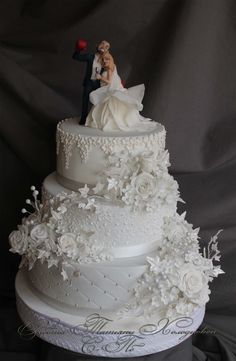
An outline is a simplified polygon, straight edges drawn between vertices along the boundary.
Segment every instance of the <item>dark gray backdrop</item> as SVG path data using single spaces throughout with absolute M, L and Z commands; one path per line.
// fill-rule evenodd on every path
M 201 330 L 206 326 L 210 328 L 211 334 L 202 331 L 175 348 L 146 358 L 152 360 L 235 360 L 236 349 L 235 312 L 236 289 L 235 282 L 236 226 L 236 52 L 236 0 L 71 0 L 0 0 L 0 91 L 1 203 L 1 296 L 0 356 L 5 360 L 83 360 L 88 358 L 62 350 L 36 338 L 30 341 L 23 340 L 17 333 L 17 328 L 21 323 L 15 311 L 14 279 L 19 259 L 8 252 L 8 234 L 20 221 L 25 199 L 29 197 L 31 184 L 40 187 L 45 176 L 55 169 L 55 131 L 57 122 L 63 118 L 80 114 L 81 104 L 82 80 L 84 73 L 84 65 L 71 59 L 77 37 L 87 39 L 91 52 L 99 40 L 106 39 L 112 43 L 111 51 L 115 58 L 118 69 L 127 87 L 141 83 L 146 85 L 143 114 L 164 124 L 167 130 L 167 147 L 170 152 L 171 172 L 179 183 L 182 197 L 186 202 L 178 211 L 187 210 L 187 221 L 201 227 L 202 245 L 219 229 L 225 229 L 220 238 L 220 247 L 222 254 L 222 266 L 226 273 L 211 283 L 212 294 Z

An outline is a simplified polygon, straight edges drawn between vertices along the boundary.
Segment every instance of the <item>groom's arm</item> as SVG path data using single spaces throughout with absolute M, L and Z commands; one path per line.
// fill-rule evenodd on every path
M 102 76 L 99 74 L 97 75 L 97 79 L 101 81 L 102 81 L 108 85 L 109 84 L 111 84 L 112 72 L 111 70 L 108 70 L 107 75 L 106 77 Z
M 83 53 L 82 55 L 80 50 L 76 50 L 73 55 L 73 59 L 80 61 L 84 61 L 84 62 L 88 61 L 87 62 L 91 60 L 91 54 L 89 53 Z
M 84 50 L 86 50 L 87 45 L 87 41 L 82 39 L 78 39 L 76 42 L 75 47 L 75 51 L 73 55 L 73 59 L 80 61 L 87 62 L 91 61 L 91 59 L 93 56 L 93 55 L 87 52 L 84 52 Z

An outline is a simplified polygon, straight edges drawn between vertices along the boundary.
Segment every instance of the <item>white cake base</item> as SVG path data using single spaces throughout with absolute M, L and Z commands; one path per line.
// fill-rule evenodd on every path
M 90 355 L 108 357 L 128 357 L 141 356 L 159 352 L 175 346 L 188 338 L 201 325 L 205 311 L 204 307 L 200 308 L 190 317 L 184 317 L 170 321 L 166 319 L 159 320 L 155 315 L 150 320 L 143 317 L 128 317 L 117 319 L 117 315 L 104 315 L 96 313 L 84 315 L 77 315 L 65 313 L 52 307 L 41 300 L 34 292 L 30 286 L 25 275 L 25 271 L 21 270 L 17 273 L 16 282 L 17 307 L 19 314 L 25 326 L 32 331 L 32 337 L 35 335 L 48 342 L 71 351 Z M 26 331 L 25 327 L 21 327 L 19 331 L 23 336 Z M 27 334 L 29 337 L 29 330 Z

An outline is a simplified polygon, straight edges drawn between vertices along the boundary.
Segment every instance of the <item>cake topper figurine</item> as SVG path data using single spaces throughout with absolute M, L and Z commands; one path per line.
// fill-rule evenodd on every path
M 136 131 L 151 131 L 156 127 L 156 123 L 149 118 L 145 118 L 139 113 L 143 108 L 142 101 L 145 90 L 144 83 L 127 89 L 123 85 L 120 76 L 118 75 L 117 68 L 114 62 L 113 56 L 108 52 L 101 55 L 101 71 L 96 77 L 100 82 L 100 86 L 91 92 L 89 96 L 90 101 L 93 105 L 86 119 L 85 125 L 90 127 L 97 128 L 104 131 Z
M 89 127 L 97 128 L 104 131 L 144 131 L 154 129 L 155 123 L 148 118 L 144 118 L 140 113 L 143 107 L 142 102 L 145 89 L 144 84 L 137 85 L 128 89 L 124 88 L 122 81 L 118 74 L 117 69 L 112 56 L 109 51 L 110 49 L 110 43 L 104 39 L 97 45 L 95 53 L 85 52 L 87 45 L 86 40 L 78 39 L 76 43 L 76 49 L 73 55 L 73 58 L 87 63 L 86 72 L 83 83 L 82 110 L 79 125 L 85 125 Z M 89 113 L 90 103 L 92 103 L 92 107 Z
M 83 87 L 82 108 L 82 112 L 80 120 L 80 124 L 84 125 L 87 117 L 89 106 L 89 94 L 94 90 L 100 87 L 100 82 L 96 75 L 102 73 L 101 56 L 109 52 L 110 46 L 109 42 L 105 40 L 102 41 L 97 45 L 95 53 L 84 52 L 87 46 L 87 42 L 79 38 L 76 43 L 76 49 L 73 55 L 73 59 L 87 63 L 86 72 L 83 82 Z

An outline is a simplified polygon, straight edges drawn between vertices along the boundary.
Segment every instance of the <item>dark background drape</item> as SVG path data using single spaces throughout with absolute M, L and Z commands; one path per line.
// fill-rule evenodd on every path
M 36 337 L 30 341 L 23 340 L 16 331 L 21 322 L 15 309 L 14 280 L 19 261 L 18 257 L 8 252 L 8 235 L 22 217 L 20 210 L 29 196 L 32 183 L 39 188 L 45 176 L 55 170 L 55 131 L 57 122 L 64 118 L 80 114 L 81 107 L 82 81 L 85 70 L 83 64 L 71 59 L 77 37 L 86 39 L 91 52 L 100 40 L 105 39 L 111 41 L 111 52 L 114 56 L 119 72 L 127 87 L 142 83 L 146 85 L 143 114 L 164 124 L 167 131 L 167 147 L 170 153 L 171 172 L 179 183 L 182 197 L 186 203 L 179 208 L 179 212 L 187 211 L 187 220 L 196 227 L 201 226 L 201 244 L 206 243 L 217 230 L 224 229 L 220 236 L 221 264 L 226 273 L 211 283 L 211 299 L 208 304 L 204 321 L 198 333 L 175 348 L 140 359 L 161 360 L 198 360 L 236 360 L 235 306 L 236 300 L 235 267 L 236 245 L 236 34 L 236 0 L 0 0 L 0 135 L 1 175 L 0 179 L 1 199 L 1 269 L 0 356 L 2 360 L 84 360 L 88 358 L 53 346 Z M 203 332 L 206 327 L 212 332 Z

